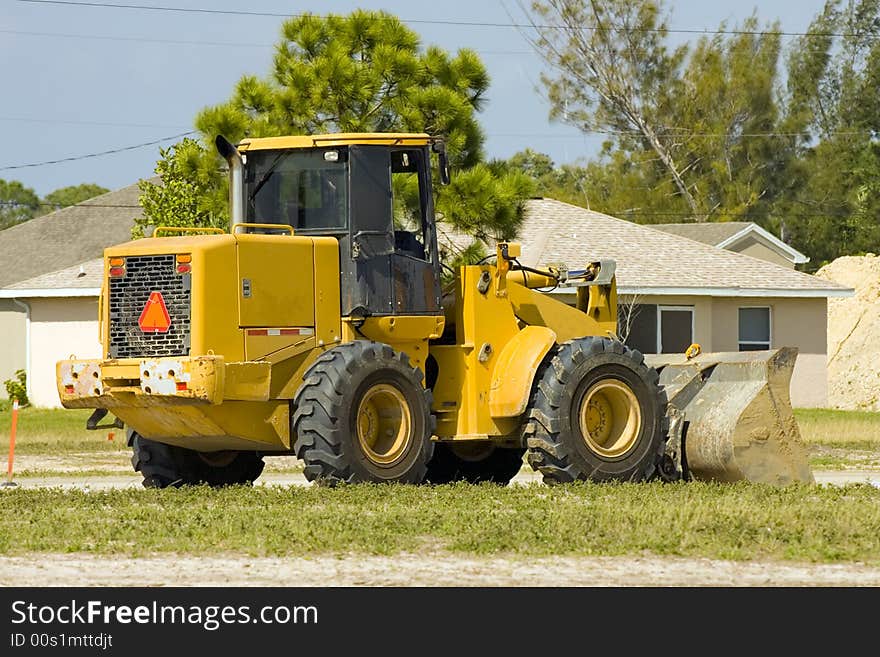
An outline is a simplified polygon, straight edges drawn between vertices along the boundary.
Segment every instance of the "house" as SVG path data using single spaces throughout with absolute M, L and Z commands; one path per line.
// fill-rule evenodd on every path
M 792 403 L 799 407 L 827 407 L 827 299 L 853 295 L 852 289 L 791 269 L 792 263 L 783 265 L 722 248 L 669 231 L 630 222 L 550 199 L 533 199 L 526 202 L 523 222 L 516 240 L 522 243 L 522 263 L 536 267 L 559 263 L 578 270 L 592 260 L 615 259 L 620 311 L 619 334 L 629 345 L 647 354 L 684 352 L 691 343 L 699 343 L 704 352 L 744 351 L 790 346 L 799 350 L 791 387 Z M 454 234 L 442 233 L 440 247 L 460 247 L 469 240 Z M 574 293 L 561 289 L 550 292 L 573 305 Z M 762 235 L 749 228 L 748 235 Z
M 807 263 L 810 259 L 771 233 L 752 222 L 707 222 L 693 223 L 651 224 L 652 228 L 724 249 L 762 259 L 786 267 L 793 268 L 797 265 Z
M 92 276 L 93 264 L 85 264 L 101 256 L 105 247 L 130 240 L 135 218 L 143 214 L 138 202 L 140 194 L 137 183 L 0 231 L 0 322 L 0 383 L 12 377 L 16 370 L 25 369 L 29 374 L 28 386 L 30 392 L 36 371 L 31 367 L 30 358 L 53 350 L 56 344 L 65 344 L 66 356 L 81 349 L 78 340 L 68 341 L 69 331 L 85 335 L 89 331 L 80 323 L 97 319 L 97 290 L 100 286 L 100 274 L 95 285 Z M 53 388 L 51 399 L 40 392 L 30 400 L 37 405 L 59 405 Z M 54 332 L 55 339 L 44 342 L 40 334 L 44 324 Z M 81 264 L 86 268 L 86 280 L 79 276 Z M 5 396 L 5 390 L 0 386 L 0 395 Z M 97 335 L 95 326 L 90 335 Z
M 32 406 L 55 407 L 60 406 L 55 380 L 55 362 L 73 356 L 80 358 L 101 358 L 101 348 L 98 330 L 98 301 L 103 275 L 103 259 L 97 258 L 82 264 L 38 276 L 0 289 L 0 300 L 16 300 L 26 308 L 26 325 L 24 349 L 24 368 L 28 374 L 28 395 Z

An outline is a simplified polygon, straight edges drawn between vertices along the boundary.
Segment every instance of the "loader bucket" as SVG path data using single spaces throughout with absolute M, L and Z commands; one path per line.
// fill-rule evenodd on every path
M 647 362 L 660 371 L 660 383 L 668 393 L 671 449 L 679 451 L 678 465 L 685 478 L 725 482 L 748 481 L 781 485 L 797 482 L 815 482 L 791 405 L 789 387 L 798 349 L 781 348 L 768 351 L 709 353 L 688 359 L 683 355 L 662 355 L 646 357 Z

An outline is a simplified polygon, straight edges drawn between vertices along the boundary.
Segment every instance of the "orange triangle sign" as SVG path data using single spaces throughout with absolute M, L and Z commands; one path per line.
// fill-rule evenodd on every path
M 160 292 L 151 292 L 138 321 L 141 330 L 146 333 L 166 333 L 169 329 L 171 325 L 170 317 L 163 297 Z

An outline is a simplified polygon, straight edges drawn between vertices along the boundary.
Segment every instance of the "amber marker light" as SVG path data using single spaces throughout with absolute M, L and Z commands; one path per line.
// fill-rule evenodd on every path
M 109 275 L 112 277 L 119 277 L 124 276 L 125 272 L 125 259 L 122 257 L 110 257 L 108 263 L 110 268 L 109 271 Z

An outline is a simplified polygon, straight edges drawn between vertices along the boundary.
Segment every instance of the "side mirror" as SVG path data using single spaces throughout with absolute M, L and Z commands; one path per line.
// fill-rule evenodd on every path
M 446 185 L 450 184 L 450 174 L 448 160 L 447 156 L 445 151 L 439 155 L 439 164 L 440 180 L 441 184 Z
M 434 152 L 438 153 L 438 159 L 440 179 L 441 184 L 446 185 L 450 184 L 450 174 L 448 158 L 444 142 L 438 140 L 433 143 L 432 148 Z

